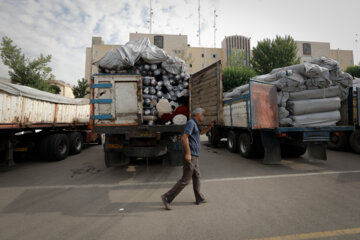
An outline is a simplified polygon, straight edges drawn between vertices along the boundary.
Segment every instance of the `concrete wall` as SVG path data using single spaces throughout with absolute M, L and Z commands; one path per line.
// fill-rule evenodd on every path
M 301 62 L 305 62 L 318 57 L 330 57 L 330 43 L 326 42 L 314 42 L 300 41 L 296 41 L 297 46 L 298 50 L 297 52 L 297 56 L 301 58 Z M 304 51 L 303 44 L 306 43 L 310 44 L 311 48 L 311 54 L 304 54 Z
M 353 51 L 351 50 L 342 50 L 338 49 L 336 50 L 334 49 L 330 50 L 330 57 L 335 60 L 336 60 L 340 63 L 340 67 L 343 71 L 344 70 L 349 66 L 355 65 L 354 64 Z
M 51 85 L 55 85 L 59 87 L 61 91 L 60 91 L 59 95 L 71 98 L 75 98 L 74 97 L 72 90 L 72 86 L 69 84 L 59 80 L 49 80 L 49 82 Z

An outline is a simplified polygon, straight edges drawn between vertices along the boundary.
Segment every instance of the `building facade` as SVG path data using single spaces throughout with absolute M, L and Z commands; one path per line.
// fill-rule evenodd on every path
M 301 58 L 301 62 L 307 62 L 315 58 L 322 57 L 326 57 L 331 58 L 339 62 L 340 66 L 341 69 L 345 71 L 346 67 L 354 65 L 353 51 L 351 50 L 344 50 L 336 49 L 338 50 L 331 49 L 330 44 L 329 42 L 316 42 L 300 41 L 296 41 L 298 51 L 297 52 L 297 56 Z
M 233 35 L 231 36 L 226 36 L 222 42 L 221 44 L 222 46 L 222 52 L 224 61 L 224 65 L 228 65 L 228 61 L 231 61 L 235 59 L 233 58 L 242 58 L 241 61 L 242 59 L 244 65 L 250 66 L 251 47 L 250 46 L 250 38 L 243 36 L 237 35 Z

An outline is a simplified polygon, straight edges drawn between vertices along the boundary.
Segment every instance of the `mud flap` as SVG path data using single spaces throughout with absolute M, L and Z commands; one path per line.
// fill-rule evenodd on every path
M 261 131 L 262 142 L 264 149 L 264 156 L 263 163 L 266 164 L 281 164 L 281 153 L 280 142 L 277 136 L 277 135 L 272 132 L 268 131 Z
M 316 143 L 308 143 L 307 152 L 308 150 L 308 157 L 310 161 L 315 160 L 327 160 L 326 147 L 326 143 L 320 142 Z

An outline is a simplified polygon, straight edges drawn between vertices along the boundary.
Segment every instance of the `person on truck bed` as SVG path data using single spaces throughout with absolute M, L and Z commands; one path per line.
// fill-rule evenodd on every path
M 198 161 L 200 154 L 200 135 L 207 133 L 214 125 L 214 120 L 207 128 L 200 132 L 198 123 L 202 121 L 204 117 L 205 110 L 202 108 L 196 108 L 192 113 L 192 117 L 187 123 L 183 135 L 183 144 L 185 151 L 185 159 L 183 169 L 183 174 L 180 180 L 167 192 L 161 196 L 164 205 L 167 210 L 171 210 L 171 203 L 178 194 L 183 190 L 185 186 L 189 184 L 192 178 L 193 183 L 194 195 L 195 193 L 196 204 L 205 203 L 206 201 L 205 197 L 200 191 L 200 178 L 199 161 Z

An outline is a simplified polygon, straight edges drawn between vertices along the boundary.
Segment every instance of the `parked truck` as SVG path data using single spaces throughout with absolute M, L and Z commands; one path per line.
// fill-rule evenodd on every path
M 333 132 L 331 136 L 330 140 L 328 143 L 328 147 L 333 150 L 344 151 L 352 150 L 353 151 L 358 154 L 360 154 L 360 105 L 358 104 L 360 101 L 360 88 L 355 88 L 353 92 L 353 120 L 355 128 L 355 130 L 354 131 L 346 132 Z
M 14 165 L 14 152 L 26 152 L 33 151 L 37 152 L 40 157 L 47 160 L 64 160 L 69 154 L 76 154 L 81 152 L 84 143 L 98 142 L 101 143 L 101 139 L 99 135 L 92 132 L 90 120 L 90 108 L 89 99 L 72 99 L 34 89 L 29 87 L 2 82 L 0 82 L 0 162 L 9 165 Z
M 94 74 L 92 82 L 92 103 L 94 106 L 92 114 L 94 121 L 94 131 L 98 133 L 105 133 L 104 155 L 106 166 L 125 165 L 129 162 L 131 157 L 136 158 L 144 158 L 163 157 L 164 164 L 179 165 L 182 163 L 183 153 L 182 148 L 181 135 L 184 129 L 184 125 L 167 125 L 163 124 L 147 125 L 143 123 L 143 114 L 142 81 L 140 75 L 128 74 Z M 204 71 L 194 74 L 189 81 L 189 107 L 190 111 L 195 108 L 200 106 L 206 109 L 206 115 L 203 124 L 209 124 L 211 120 L 219 120 L 222 107 L 221 100 L 222 93 L 221 74 L 221 63 L 217 62 L 209 67 Z M 203 73 L 206 75 L 203 79 Z

